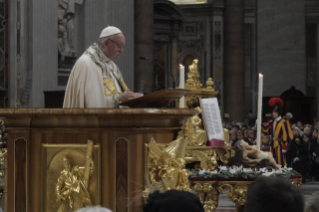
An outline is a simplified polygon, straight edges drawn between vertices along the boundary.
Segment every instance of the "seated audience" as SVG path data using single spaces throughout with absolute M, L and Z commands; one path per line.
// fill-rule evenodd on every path
M 184 191 L 172 190 L 170 190 L 164 193 L 160 193 L 159 191 L 155 191 L 154 193 L 150 194 L 146 204 L 143 207 L 143 211 L 146 212 L 200 212 L 204 212 L 204 209 L 198 197 L 190 192 Z
M 293 169 L 300 173 L 303 177 L 302 181 L 303 183 L 307 182 L 305 180 L 310 169 L 309 150 L 307 144 L 303 142 L 300 136 L 295 136 L 292 142 L 290 143 L 289 148 L 286 154 L 288 158 L 288 160 Z
M 307 125 L 304 129 L 304 134 L 306 134 L 310 136 L 311 134 L 311 128 L 308 126 Z
M 245 206 L 245 212 L 303 212 L 305 203 L 303 196 L 300 190 L 288 180 L 283 178 L 275 177 L 260 177 L 251 184 L 247 192 L 247 196 Z
M 261 139 L 262 147 L 269 147 L 270 145 L 270 136 L 262 133 L 261 135 Z
M 230 137 L 229 145 L 234 146 L 237 141 L 237 139 L 236 132 L 234 130 L 230 130 L 232 131 L 229 131 Z
M 306 147 L 307 145 L 307 147 L 309 151 L 309 156 L 310 154 L 310 149 L 311 145 L 310 140 L 310 136 L 308 134 L 304 134 L 302 137 L 303 142 Z
M 244 138 L 248 138 L 248 130 L 245 130 L 244 133 Z
M 245 124 L 243 124 L 241 128 L 241 129 L 244 133 L 245 130 L 247 130 L 247 125 Z
M 247 144 L 248 142 L 248 141 L 245 137 L 244 139 L 243 131 L 242 130 L 238 130 L 236 136 L 237 134 L 237 141 L 241 141 L 242 140 L 246 142 Z
M 293 135 L 296 136 L 298 135 L 301 136 L 300 131 L 301 130 L 297 127 L 294 127 L 292 131 L 293 131 Z
M 250 129 L 249 131 L 248 129 L 248 141 L 250 145 L 253 145 L 255 141 L 256 137 L 255 138 L 254 130 Z

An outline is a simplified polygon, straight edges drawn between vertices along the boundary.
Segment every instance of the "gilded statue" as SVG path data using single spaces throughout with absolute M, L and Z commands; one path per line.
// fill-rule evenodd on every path
M 82 5 L 84 1 L 85 0 L 57 0 L 58 4 L 58 48 L 59 54 L 60 52 L 62 56 L 68 55 L 70 56 L 75 53 L 75 47 L 74 40 L 75 36 L 74 23 L 75 10 L 76 4 Z
M 241 165 L 252 167 L 258 167 L 267 166 L 268 164 L 274 168 L 279 168 L 282 166 L 278 164 L 277 164 L 275 160 L 270 152 L 264 152 L 257 149 L 257 146 L 252 146 L 248 144 L 248 143 L 242 140 L 241 140 L 236 143 L 235 148 L 236 153 L 234 159 L 234 165 L 240 166 Z
M 189 73 L 187 74 L 188 78 L 188 80 L 186 82 L 186 88 L 195 88 L 199 89 L 203 86 L 202 85 L 199 78 L 200 78 L 200 75 L 198 71 L 198 59 L 194 59 L 192 64 L 189 67 Z
M 56 202 L 62 203 L 57 212 L 69 212 L 76 211 L 79 209 L 92 205 L 92 204 L 88 189 L 88 184 L 89 176 L 91 176 L 94 171 L 94 162 L 92 158 L 92 152 L 93 142 L 88 145 L 88 149 L 87 154 L 85 167 L 80 167 L 76 165 L 72 166 L 71 159 L 65 156 L 64 155 L 63 160 L 64 169 L 61 171 L 56 187 L 56 197 L 57 195 Z
M 197 114 L 187 120 L 181 128 L 181 130 L 178 134 L 178 137 L 176 138 L 180 138 L 184 136 L 188 137 L 190 141 L 188 145 L 191 146 L 205 146 L 207 141 L 207 137 L 205 129 L 204 131 L 202 125 L 202 119 L 198 116 L 201 114 L 201 110 L 200 107 L 196 107 L 195 109 L 197 112 Z
M 217 164 L 216 153 L 214 150 L 214 154 L 213 156 L 209 156 L 203 152 L 198 150 L 193 151 L 193 152 L 198 160 L 200 160 L 200 165 L 201 169 L 209 170 L 213 171 L 216 170 Z
M 165 149 L 160 149 L 153 137 L 147 146 L 149 150 L 149 156 L 148 154 L 149 161 L 148 165 L 149 171 L 149 175 L 152 189 L 156 186 L 160 188 L 161 191 L 165 191 L 173 189 L 188 191 L 191 191 L 190 186 L 188 181 L 188 177 L 190 173 L 186 170 L 184 170 L 185 162 L 183 158 L 188 141 L 189 140 L 182 137 L 171 142 Z

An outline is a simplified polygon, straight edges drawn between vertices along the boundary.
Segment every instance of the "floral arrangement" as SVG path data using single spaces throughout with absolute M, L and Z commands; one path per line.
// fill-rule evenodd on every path
M 212 171 L 203 169 L 198 172 L 192 171 L 191 175 L 188 177 L 193 178 L 247 178 L 257 178 L 263 176 L 274 176 L 278 177 L 289 178 L 293 176 L 300 175 L 299 173 L 291 168 L 283 167 L 285 168 L 274 169 L 270 167 L 256 169 L 258 168 L 243 168 L 241 165 L 240 167 L 236 166 L 226 167 L 228 166 L 218 166 L 218 170 Z

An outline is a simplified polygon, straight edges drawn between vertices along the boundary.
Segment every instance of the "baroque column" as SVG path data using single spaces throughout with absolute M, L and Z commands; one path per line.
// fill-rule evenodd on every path
M 151 93 L 153 89 L 153 68 L 154 66 L 152 61 L 148 60 L 140 60 L 139 57 L 141 56 L 149 58 L 153 58 L 154 34 L 153 26 L 154 24 L 154 19 L 153 15 L 154 11 L 153 6 L 153 1 L 147 0 L 136 0 L 135 3 L 135 64 L 135 91 L 142 91 L 145 93 Z M 144 84 L 144 88 L 145 89 L 141 88 L 141 84 Z
M 237 121 L 244 121 L 245 116 L 244 99 L 244 95 L 245 89 L 244 84 L 245 80 L 244 53 L 244 0 L 225 0 L 225 46 L 224 81 L 224 112 L 230 114 L 230 119 L 233 119 Z

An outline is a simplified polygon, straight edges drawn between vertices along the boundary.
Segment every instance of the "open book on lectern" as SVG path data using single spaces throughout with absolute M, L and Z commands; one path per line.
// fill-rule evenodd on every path
M 210 142 L 211 146 L 223 146 L 225 145 L 224 140 L 224 132 L 221 119 L 218 102 L 217 98 L 208 98 L 204 99 L 199 99 L 202 112 L 202 116 L 205 129 L 207 133 L 207 136 Z

